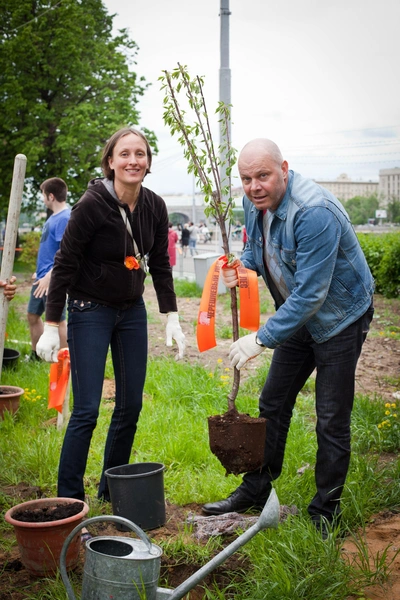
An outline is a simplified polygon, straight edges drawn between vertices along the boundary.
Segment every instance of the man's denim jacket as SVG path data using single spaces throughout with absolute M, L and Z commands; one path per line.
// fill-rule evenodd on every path
M 259 330 L 257 335 L 266 347 L 275 348 L 289 338 L 305 324 L 315 342 L 321 343 L 336 335 L 364 314 L 372 302 L 374 282 L 365 258 L 348 216 L 340 202 L 326 189 L 294 172 L 289 170 L 288 186 L 284 197 L 276 211 L 270 227 L 271 241 L 290 295 L 273 316 Z M 263 211 L 258 211 L 245 195 L 243 201 L 246 229 L 248 237 L 246 247 L 241 259 L 244 266 L 257 272 L 267 282 L 263 256 Z

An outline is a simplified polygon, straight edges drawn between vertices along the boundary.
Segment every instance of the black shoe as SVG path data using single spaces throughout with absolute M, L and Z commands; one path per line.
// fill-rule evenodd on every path
M 255 501 L 246 497 L 240 489 L 237 489 L 226 499 L 212 503 L 205 504 L 202 508 L 203 512 L 210 515 L 218 515 L 232 512 L 243 513 L 250 510 L 257 511 L 262 511 L 265 505 Z
M 338 519 L 330 520 L 323 516 L 317 517 L 313 516 L 312 519 L 313 524 L 318 532 L 321 536 L 322 540 L 326 541 L 330 536 L 339 539 L 345 537 L 345 533 L 341 530 L 340 525 Z

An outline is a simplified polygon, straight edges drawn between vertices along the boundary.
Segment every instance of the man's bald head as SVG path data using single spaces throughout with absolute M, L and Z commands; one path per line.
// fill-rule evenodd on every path
M 260 138 L 253 140 L 246 144 L 239 155 L 238 166 L 240 176 L 245 194 L 258 210 L 270 210 L 275 211 L 278 207 L 284 196 L 286 191 L 288 179 L 288 162 L 284 161 L 281 153 L 277 145 L 269 139 Z
M 252 140 L 245 145 L 239 155 L 238 163 L 240 164 L 241 158 L 245 158 L 249 156 L 258 155 L 266 155 L 270 157 L 274 162 L 280 166 L 283 161 L 283 157 L 281 152 L 279 148 L 275 142 L 266 138 L 257 138 Z

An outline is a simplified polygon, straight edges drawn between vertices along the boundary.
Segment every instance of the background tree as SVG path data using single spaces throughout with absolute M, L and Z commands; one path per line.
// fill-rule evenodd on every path
M 400 201 L 398 198 L 392 197 L 392 199 L 388 202 L 387 209 L 388 221 L 392 223 L 400 223 Z
M 0 5 L 0 101 L 2 109 L 0 116 L 0 211 L 4 212 L 9 195 L 14 157 L 18 152 L 27 155 L 28 194 L 31 205 L 35 203 L 39 184 L 48 177 L 57 176 L 66 179 L 70 192 L 70 200 L 76 201 L 87 187 L 88 180 L 98 173 L 99 151 L 111 133 L 122 125 L 138 125 L 139 117 L 136 105 L 148 85 L 131 70 L 138 48 L 134 41 L 130 40 L 126 30 L 120 30 L 116 36 L 112 34 L 113 16 L 108 14 L 101 0 L 8 0 Z M 148 135 L 156 150 L 154 134 L 142 128 Z
M 350 199 L 343 203 L 353 225 L 360 225 L 368 223 L 368 218 L 375 218 L 375 212 L 379 207 L 379 201 L 376 195 L 372 194 L 370 197 L 357 196 Z

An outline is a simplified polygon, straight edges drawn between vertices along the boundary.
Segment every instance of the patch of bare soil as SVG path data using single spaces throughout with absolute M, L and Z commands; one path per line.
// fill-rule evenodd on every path
M 43 589 L 42 580 L 29 573 L 21 562 L 17 546 L 12 546 L 9 551 L 0 551 L 0 600 L 26 600 L 28 594 L 31 599 Z M 157 545 L 162 540 L 175 540 L 178 535 L 193 542 L 187 522 L 188 515 L 201 514 L 201 506 L 193 503 L 185 506 L 172 505 L 166 502 L 166 522 L 164 526 L 148 532 L 147 533 L 153 543 Z M 203 586 L 210 588 L 214 586 L 219 589 L 226 588 L 229 584 L 241 581 L 242 573 L 251 568 L 246 557 L 234 554 L 205 578 L 187 596 L 188 600 L 202 600 L 204 596 Z M 174 589 L 203 566 L 192 560 L 178 563 L 166 554 L 162 554 L 159 586 Z M 41 489 L 32 487 L 25 483 L 1 489 L 1 492 L 15 498 L 15 504 L 28 500 L 41 497 Z M 94 536 L 105 536 L 112 535 L 120 537 L 130 537 L 131 533 L 118 531 L 112 524 L 99 522 L 89 526 L 90 533 Z M 82 545 L 78 567 L 74 571 L 77 580 L 82 582 L 85 557 L 84 545 Z M 12 530 L 4 536 L 4 542 L 14 540 L 14 534 Z M 231 535 L 225 538 L 226 546 L 237 536 Z
M 356 393 L 385 398 L 389 402 L 394 401 L 392 393 L 399 390 L 398 384 L 400 376 L 400 341 L 383 336 L 379 321 L 374 319 L 371 325 L 371 331 L 363 347 L 356 374 Z M 400 548 L 400 514 L 388 512 L 374 516 L 365 533 L 365 543 L 368 549 L 370 563 L 372 570 L 378 558 L 387 549 L 388 563 L 392 561 L 389 579 L 381 585 L 374 585 L 364 591 L 364 598 L 371 600 L 400 600 L 400 555 L 395 554 Z M 201 364 L 213 371 L 218 360 L 222 361 L 221 366 L 227 368 L 229 364 L 229 347 L 232 340 L 217 338 L 218 343 L 217 347 L 201 354 L 197 349 L 195 325 L 199 306 L 199 299 L 178 299 L 178 306 L 183 329 L 187 339 L 187 349 L 185 362 Z M 154 315 L 154 323 L 149 324 L 149 344 L 150 354 L 154 356 L 165 356 L 164 333 L 164 321 L 157 314 L 157 305 L 153 289 L 146 289 L 148 312 Z M 383 297 L 375 296 L 375 315 L 383 314 L 387 310 L 387 303 Z M 230 325 L 229 316 L 223 316 L 222 311 L 217 309 L 217 332 Z M 357 553 L 352 542 L 344 541 L 344 556 L 355 561 Z M 260 359 L 255 358 L 248 367 L 240 371 L 242 379 L 254 372 Z M 400 322 L 400 302 L 390 304 L 395 324 Z M 104 392 L 113 397 L 113 382 L 105 382 Z M 265 314 L 261 316 L 261 322 L 265 322 L 269 315 Z M 260 285 L 260 294 L 265 294 L 265 288 Z
M 356 391 L 374 397 L 374 395 L 393 401 L 392 393 L 396 391 L 400 375 L 400 342 L 380 335 L 379 322 L 373 321 L 371 335 L 367 338 L 357 370 Z M 371 586 L 364 591 L 364 598 L 371 600 L 400 600 L 400 554 L 396 555 L 400 547 L 400 515 L 394 512 L 386 512 L 375 516 L 367 527 L 364 538 L 371 566 L 374 570 L 383 552 L 387 552 L 388 561 L 392 561 L 389 578 L 381 585 Z M 203 353 L 199 352 L 196 345 L 195 326 L 200 299 L 177 299 L 183 329 L 187 339 L 187 349 L 185 361 L 190 364 L 200 364 L 213 371 L 219 360 L 222 368 L 230 366 L 228 359 L 230 340 L 218 338 L 218 347 Z M 20 562 L 18 548 L 12 545 L 9 550 L 0 552 L 0 600 L 25 600 L 28 593 L 31 598 L 42 589 L 41 580 L 29 575 Z M 164 526 L 148 533 L 154 543 L 164 539 L 174 539 L 179 535 L 190 536 L 185 522 L 189 513 L 201 515 L 201 507 L 195 504 L 177 506 L 166 503 L 167 522 Z M 234 580 L 240 581 L 241 573 L 249 567 L 245 558 L 234 555 L 189 593 L 189 600 L 200 600 L 205 597 L 201 585 L 213 586 L 222 589 Z M 159 315 L 154 290 L 149 285 L 146 290 L 145 297 L 150 318 L 149 331 L 149 351 L 152 356 L 165 356 L 167 352 L 175 353 L 177 348 L 165 349 L 165 317 Z M 191 563 L 176 564 L 167 556 L 163 556 L 160 585 L 170 587 L 175 588 L 201 566 Z M 41 490 L 22 483 L 17 486 L 0 489 L 0 492 L 15 499 L 15 504 L 41 496 Z M 357 560 L 358 551 L 349 537 L 343 545 L 343 555 L 351 561 Z M 111 534 L 122 536 L 130 533 L 115 532 L 112 525 L 96 524 L 95 535 Z M 230 325 L 230 319 L 217 309 L 217 332 Z M 114 382 L 108 379 L 104 384 L 104 396 L 111 399 L 115 393 Z M 375 297 L 376 313 L 383 313 L 388 307 L 382 297 Z M 256 369 L 260 359 L 254 359 L 248 368 L 241 371 L 243 379 Z M 400 321 L 400 302 L 390 308 Z M 82 560 L 77 570 L 78 577 L 82 577 L 84 552 L 82 548 Z M 15 540 L 11 530 L 6 536 L 9 541 Z M 261 315 L 262 323 L 269 315 Z M 265 289 L 260 287 L 261 293 L 265 295 Z

